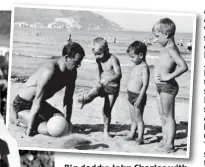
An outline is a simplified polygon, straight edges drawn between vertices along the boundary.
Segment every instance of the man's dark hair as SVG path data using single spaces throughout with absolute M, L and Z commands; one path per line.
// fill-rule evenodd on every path
M 63 47 L 62 54 L 62 56 L 68 55 L 70 58 L 75 58 L 75 55 L 78 53 L 84 57 L 85 55 L 84 49 L 83 49 L 81 45 L 75 42 L 71 42 L 67 44 Z
M 147 50 L 147 46 L 142 42 L 138 41 L 135 41 L 131 44 L 130 45 L 127 50 L 127 54 L 128 53 L 132 50 L 134 51 L 134 54 L 138 54 L 142 53 L 143 55 L 143 60 L 145 60 L 145 58 Z

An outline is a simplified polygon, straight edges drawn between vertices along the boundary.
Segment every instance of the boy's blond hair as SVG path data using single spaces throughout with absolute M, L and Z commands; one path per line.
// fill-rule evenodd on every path
M 175 35 L 176 27 L 175 23 L 170 19 L 168 18 L 163 18 L 161 19 L 155 23 L 152 29 L 152 31 L 153 33 L 158 32 L 165 33 L 167 34 L 169 38 L 174 36 Z
M 94 43 L 96 43 L 100 44 L 101 47 L 99 48 L 104 51 L 109 51 L 107 39 L 106 41 L 105 39 L 101 37 L 98 37 L 94 39 L 93 42 Z

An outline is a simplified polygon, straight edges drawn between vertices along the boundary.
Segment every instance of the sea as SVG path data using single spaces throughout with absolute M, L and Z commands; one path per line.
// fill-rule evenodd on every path
M 57 60 L 61 55 L 63 46 L 67 43 L 68 38 L 70 33 L 72 36 L 72 40 L 81 44 L 85 51 L 86 55 L 81 65 L 78 69 L 78 76 L 76 84 L 79 87 L 91 88 L 94 83 L 98 81 L 98 74 L 97 67 L 94 56 L 92 52 L 92 43 L 93 39 L 99 36 L 106 38 L 108 42 L 110 51 L 111 53 L 116 55 L 120 62 L 122 70 L 122 76 L 120 92 L 126 92 L 127 84 L 128 79 L 133 66 L 126 52 L 129 45 L 135 40 L 144 41 L 145 38 L 149 39 L 153 39 L 154 35 L 150 32 L 123 31 L 101 30 L 81 30 L 69 31 L 65 29 L 31 28 L 15 27 L 13 33 L 12 65 L 11 73 L 12 77 L 23 77 L 27 78 L 33 73 L 40 67 L 49 62 Z M 186 43 L 190 40 L 195 41 L 192 39 L 193 33 L 176 33 L 175 38 L 176 44 L 182 37 L 184 40 L 184 46 L 178 46 L 182 57 L 184 58 L 188 65 L 189 69 L 186 73 L 177 78 L 177 81 L 180 87 L 178 98 L 189 99 L 190 95 L 191 83 L 194 80 L 191 80 L 192 66 L 193 60 L 192 53 L 187 53 L 186 47 Z M 157 44 L 152 45 L 148 46 L 148 50 L 146 59 L 149 66 L 151 74 L 149 87 L 147 93 L 156 96 L 156 87 L 154 83 L 153 70 L 156 61 L 161 47 Z M 116 37 L 116 43 L 113 42 Z

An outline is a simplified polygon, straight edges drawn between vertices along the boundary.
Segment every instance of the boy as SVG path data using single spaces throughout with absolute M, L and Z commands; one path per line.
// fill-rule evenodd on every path
M 1 114 L 0 115 L 0 133 L 1 131 L 0 140 L 0 167 L 2 164 L 2 167 L 6 166 L 13 167 L 20 167 L 20 158 L 16 141 L 12 138 L 7 129 L 4 123 L 4 120 Z
M 179 87 L 175 79 L 184 73 L 188 70 L 187 64 L 181 56 L 176 44 L 174 38 L 176 27 L 174 22 L 168 18 L 164 18 L 156 22 L 152 29 L 152 31 L 156 37 L 158 42 L 162 47 L 161 51 L 159 55 L 159 59 L 155 65 L 154 76 L 157 89 L 157 100 L 159 113 L 162 124 L 162 139 L 157 150 L 160 151 L 169 153 L 174 151 L 174 142 L 176 131 L 176 124 L 174 116 L 175 116 L 175 98 L 178 92 Z
M 147 98 L 146 93 L 148 87 L 149 81 L 149 77 L 150 75 L 148 66 L 145 59 L 146 54 L 147 50 L 147 46 L 143 43 L 139 41 L 135 41 L 128 47 L 127 52 L 131 59 L 131 60 L 135 65 L 131 73 L 131 75 L 128 82 L 128 89 L 127 87 L 129 105 L 131 121 L 131 130 L 130 134 L 127 139 L 128 140 L 134 140 L 135 138 L 136 130 L 138 127 L 138 138 L 136 141 L 138 145 L 143 144 L 144 126 L 143 116 L 144 108 L 145 107 Z
M 68 122 L 70 124 L 71 113 L 72 113 L 73 95 L 75 87 L 75 83 L 77 76 L 77 68 L 80 67 L 82 59 L 86 55 L 81 45 L 75 42 L 71 42 L 64 46 L 62 51 L 62 55 L 58 60 L 54 62 L 50 62 L 45 65 L 38 70 L 32 75 L 30 77 L 24 85 L 20 92 L 16 97 L 13 102 L 13 108 L 12 115 L 13 119 L 16 119 L 27 126 L 26 134 L 29 136 L 33 136 L 37 133 L 37 129 L 38 125 L 42 122 L 47 122 L 52 116 L 57 114 L 64 115 Z M 66 87 L 63 102 L 63 114 L 58 110 L 45 101 L 55 95 L 55 93 Z M 44 129 L 41 130 L 44 131 Z
M 118 58 L 109 52 L 108 44 L 106 40 L 104 38 L 98 37 L 94 40 L 93 45 L 93 49 L 92 49 L 95 56 L 99 71 L 99 77 L 100 81 L 97 84 L 88 94 L 84 94 L 77 99 L 81 109 L 86 104 L 90 102 L 95 98 L 99 96 L 104 97 L 103 115 L 104 119 L 104 135 L 105 139 L 111 138 L 110 133 L 109 135 L 109 130 L 111 119 L 111 111 L 118 96 L 120 88 L 120 82 L 122 74 L 121 73 L 121 69 L 120 64 Z

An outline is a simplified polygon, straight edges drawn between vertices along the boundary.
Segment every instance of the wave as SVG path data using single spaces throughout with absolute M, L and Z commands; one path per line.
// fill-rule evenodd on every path
M 26 55 L 18 53 L 13 53 L 14 56 L 27 57 L 37 58 L 46 59 L 50 59 L 55 60 L 59 58 L 61 56 L 56 56 L 40 55 Z M 83 59 L 83 63 L 94 64 L 97 62 L 94 60 L 87 59 Z M 132 67 L 133 65 L 133 63 L 131 62 L 127 63 L 121 63 L 121 67 Z M 153 56 L 147 55 L 147 59 L 154 59 L 158 58 L 157 56 Z M 152 70 L 154 67 L 154 65 L 149 65 L 150 69 Z M 185 58 L 185 61 L 190 62 L 192 61 L 190 60 L 186 60 Z
M 58 56 L 54 56 L 40 55 L 31 55 L 33 54 L 29 55 L 26 55 L 18 53 L 13 53 L 14 56 L 29 57 L 36 58 L 51 59 L 57 59 L 60 57 Z
M 40 45 L 47 45 L 42 43 L 36 42 L 29 42 L 17 41 L 13 41 L 13 43 L 27 44 L 31 44 Z

